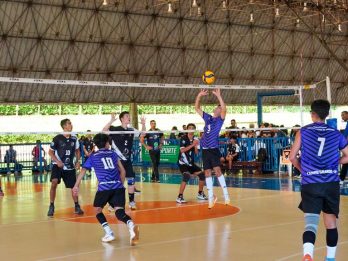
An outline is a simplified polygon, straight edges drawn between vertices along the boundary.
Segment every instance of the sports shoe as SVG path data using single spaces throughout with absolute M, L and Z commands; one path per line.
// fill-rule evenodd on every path
M 209 201 L 208 205 L 208 209 L 212 209 L 214 206 L 217 200 L 217 198 L 214 194 L 213 197 L 208 199 Z
M 75 212 L 74 213 L 79 215 L 83 215 L 84 213 L 84 212 L 81 208 L 79 204 L 76 204 L 75 207 Z
M 313 261 L 312 257 L 308 254 L 307 254 L 303 257 L 302 261 Z
M 135 188 L 134 189 L 134 193 L 136 194 L 140 194 L 141 192 L 141 191 Z
M 181 196 L 182 197 L 177 197 L 176 202 L 180 204 L 187 203 L 187 201 Z
M 111 234 L 104 234 L 106 235 L 102 238 L 102 242 L 110 242 L 116 239 L 115 238 L 115 237 L 113 233 L 109 233 Z
M 47 215 L 47 216 L 52 217 L 53 217 L 55 208 L 54 205 L 50 205 L 49 208 Z
M 136 225 L 134 225 L 133 228 L 129 229 L 130 235 L 130 245 L 133 246 L 134 246 L 138 243 L 139 239 L 139 227 Z
M 136 210 L 137 209 L 136 204 L 134 201 L 130 201 L 132 202 L 129 202 L 129 208 L 132 210 Z
M 208 200 L 208 198 L 204 193 L 203 191 L 202 193 L 198 193 L 197 195 L 197 199 L 200 200 Z
M 0 187 L 0 196 L 4 196 L 4 193 Z

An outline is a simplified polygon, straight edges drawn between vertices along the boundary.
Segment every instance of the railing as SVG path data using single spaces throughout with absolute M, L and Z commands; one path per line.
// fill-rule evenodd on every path
M 264 149 L 267 154 L 263 163 L 263 171 L 278 171 L 279 159 L 283 150 L 289 148 L 292 140 L 288 137 L 280 137 L 278 138 L 242 138 L 237 140 L 237 142 L 240 147 L 240 161 L 259 161 L 258 157 L 259 155 L 260 149 Z M 34 161 L 32 151 L 36 144 L 34 143 L 27 143 L 25 144 L 13 144 L 13 148 L 16 152 L 16 162 L 22 165 L 22 168 L 30 170 L 34 168 Z M 139 140 L 134 140 L 132 157 L 133 165 L 138 166 L 149 166 L 150 162 L 143 162 L 141 155 L 141 145 Z M 0 172 L 4 172 L 8 168 L 14 168 L 16 163 L 7 163 L 5 160 L 6 150 L 10 149 L 8 144 L 0 144 Z M 41 143 L 40 146 L 45 152 L 45 157 L 42 152 L 40 153 L 37 164 L 37 170 L 44 171 L 44 163 L 43 159 L 47 159 L 47 165 L 50 165 L 51 161 L 50 157 L 48 155 L 49 143 Z M 222 156 L 226 155 L 228 145 L 227 143 L 228 139 L 220 139 L 220 151 Z M 179 145 L 179 140 L 175 139 L 166 139 L 164 144 Z M 196 155 L 196 160 L 197 164 L 202 164 L 201 149 L 198 155 Z M 173 162 L 174 163 L 164 164 L 173 168 L 177 168 L 177 164 Z M 81 145 L 81 156 L 84 162 L 84 155 L 82 147 Z

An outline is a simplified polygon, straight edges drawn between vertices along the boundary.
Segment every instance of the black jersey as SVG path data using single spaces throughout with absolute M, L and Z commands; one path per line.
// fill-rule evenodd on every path
M 195 149 L 193 146 L 191 149 L 183 153 L 179 153 L 178 164 L 181 165 L 185 165 L 192 166 L 194 163 L 194 159 Z M 183 135 L 180 140 L 180 148 L 184 148 L 189 146 L 192 145 L 193 141 L 195 138 L 194 136 L 192 140 L 191 141 L 187 135 Z
M 240 152 L 240 148 L 238 144 L 230 144 L 232 143 L 228 144 L 227 152 L 229 152 L 226 154 L 232 155 L 236 153 L 238 154 Z
M 117 153 L 121 160 L 127 160 L 131 158 L 132 151 L 133 145 L 134 135 L 135 134 L 132 133 L 128 134 L 110 134 L 110 136 L 113 142 L 113 149 L 115 149 Z M 121 126 L 111 126 L 108 131 L 134 131 L 133 127 L 132 129 L 127 127 L 126 129 Z
M 163 138 L 163 133 L 159 133 L 161 132 L 157 133 L 148 133 L 145 135 L 145 139 L 147 139 L 147 145 L 152 147 L 154 149 L 151 149 L 156 151 L 159 150 L 159 147 L 162 136 Z M 156 128 L 155 131 L 160 131 L 160 130 Z M 149 131 L 154 131 L 150 129 Z
M 74 165 L 75 150 L 79 149 L 79 142 L 75 136 L 65 137 L 64 135 L 60 134 L 56 136 L 55 136 L 52 141 L 50 147 L 51 150 L 55 151 L 55 155 L 58 159 L 62 161 L 64 165 L 63 169 L 66 170 L 70 170 L 75 168 Z M 51 163 L 56 164 L 54 161 Z
M 93 151 L 94 145 L 93 141 L 91 140 L 93 139 L 85 138 L 83 142 L 83 146 L 84 146 L 87 152 L 89 152 Z

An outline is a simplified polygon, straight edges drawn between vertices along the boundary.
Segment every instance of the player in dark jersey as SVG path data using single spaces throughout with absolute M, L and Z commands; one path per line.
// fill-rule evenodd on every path
M 301 197 L 302 199 L 299 208 L 304 212 L 305 222 L 305 231 L 303 234 L 303 261 L 309 261 L 313 260 L 314 245 L 319 221 L 320 213 L 323 212 L 324 223 L 326 228 L 326 232 L 327 254 L 326 261 L 331 261 L 335 260 L 336 247 L 338 239 L 337 220 L 339 213 L 340 191 L 338 170 L 339 164 L 348 163 L 348 151 L 347 142 L 343 135 L 337 130 L 330 127 L 325 123 L 325 118 L 329 115 L 330 107 L 330 103 L 326 100 L 316 100 L 311 105 L 311 116 L 313 123 L 303 127 L 297 132 L 295 140 L 290 153 L 290 160 L 297 169 L 301 171 L 302 178 Z M 301 149 L 301 161 L 298 160 L 297 155 Z M 339 150 L 344 155 L 340 158 Z
M 163 145 L 164 139 L 163 133 L 157 132 L 159 133 L 148 133 L 144 136 L 145 135 L 142 135 L 140 140 L 143 145 L 149 152 L 152 164 L 152 169 L 153 167 L 151 181 L 159 183 L 160 182 L 159 175 L 159 169 L 158 169 L 160 162 L 160 152 Z M 156 121 L 151 119 L 150 123 L 150 127 L 149 131 L 159 131 L 159 130 L 156 126 Z
M 94 149 L 94 145 L 93 141 L 92 136 L 91 134 L 87 134 L 83 141 L 84 160 L 84 162 L 86 162 L 89 156 L 93 153 Z M 92 132 L 89 130 L 87 130 L 87 132 Z
M 228 164 L 228 170 L 231 171 L 232 169 L 232 163 L 238 160 L 240 151 L 240 147 L 239 146 L 236 142 L 236 138 L 232 137 L 227 144 L 228 144 L 227 149 L 227 153 L 225 157 L 221 157 L 221 163 L 224 164 L 227 160 Z
M 112 147 L 116 152 L 121 160 L 126 172 L 126 177 L 128 185 L 129 207 L 131 210 L 135 210 L 136 206 L 134 194 L 135 192 L 135 174 L 133 170 L 132 162 L 131 158 L 133 149 L 134 133 L 124 133 L 122 134 L 111 134 L 110 137 L 112 140 Z M 131 121 L 129 112 L 123 111 L 119 116 L 120 122 L 121 120 L 121 125 L 116 127 L 111 125 L 116 119 L 116 114 L 113 113 L 111 116 L 111 120 L 104 126 L 103 131 L 135 131 L 135 129 L 128 127 L 130 125 Z M 141 119 L 142 125 L 142 129 L 145 130 L 145 122 L 144 118 Z
M 50 148 L 48 153 L 52 159 L 53 166 L 50 181 L 51 181 L 50 196 L 50 204 L 47 216 L 53 217 L 54 213 L 54 203 L 56 195 L 56 189 L 62 178 L 67 188 L 72 189 L 76 181 L 76 169 L 80 169 L 80 156 L 79 143 L 76 137 L 69 134 L 59 134 L 53 138 Z M 63 119 L 60 124 L 64 132 L 71 132 L 73 127 L 69 119 Z M 74 201 L 75 205 L 75 214 L 81 215 L 84 214 L 78 202 L 78 197 L 72 194 L 72 197 Z M 73 162 L 76 156 L 76 163 Z
M 106 219 L 102 211 L 105 205 L 108 203 L 114 206 L 116 210 L 115 213 L 117 219 L 123 222 L 127 225 L 130 235 L 130 244 L 133 246 L 139 241 L 139 228 L 125 212 L 125 189 L 123 185 L 125 177 L 125 170 L 118 156 L 114 151 L 110 150 L 109 136 L 105 134 L 100 133 L 94 136 L 94 142 L 99 149 L 99 150 L 91 155 L 85 163 L 73 189 L 74 194 L 78 196 L 79 186 L 81 181 L 87 170 L 93 168 L 98 180 L 98 190 L 95 195 L 94 204 L 97 219 L 102 226 L 105 232 L 105 235 L 102 239 L 103 242 L 109 242 L 115 240 L 115 236 Z
M 216 204 L 217 198 L 213 192 L 213 186 L 212 171 L 213 169 L 218 179 L 224 195 L 225 201 L 225 205 L 230 205 L 230 199 L 225 180 L 221 170 L 220 163 L 219 136 L 220 131 L 225 119 L 226 113 L 226 106 L 221 96 L 220 89 L 215 89 L 212 93 L 216 96 L 220 104 L 214 109 L 213 116 L 206 113 L 202 111 L 201 107 L 200 102 L 201 97 L 209 95 L 207 90 L 201 90 L 196 98 L 195 105 L 195 109 L 198 114 L 203 118 L 205 123 L 203 137 L 202 135 L 201 142 L 202 152 L 203 168 L 205 173 L 207 190 L 208 190 L 208 198 L 209 202 L 208 207 L 210 209 Z
M 200 167 L 197 166 L 194 162 L 194 158 L 195 154 L 198 154 L 198 150 L 199 140 L 195 137 L 193 132 L 189 132 L 186 134 L 181 136 L 180 141 L 180 152 L 179 156 L 178 161 L 179 168 L 183 176 L 179 191 L 179 195 L 175 201 L 180 204 L 188 202 L 184 199 L 183 194 L 187 183 L 190 179 L 192 174 L 193 177 L 199 176 L 199 183 L 197 199 L 201 200 L 205 200 L 209 199 L 205 195 L 203 189 L 205 182 L 205 176 Z M 187 126 L 187 130 L 196 130 L 196 125 L 190 122 Z

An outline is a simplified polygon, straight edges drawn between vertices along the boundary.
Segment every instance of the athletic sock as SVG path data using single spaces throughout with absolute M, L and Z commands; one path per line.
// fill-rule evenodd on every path
M 198 191 L 198 194 L 202 194 L 203 191 Z
M 333 260 L 335 259 L 336 251 L 337 247 L 335 246 L 336 247 L 331 247 L 327 246 L 327 260 Z
M 127 226 L 129 229 L 133 229 L 135 225 L 133 221 L 132 220 L 128 220 L 127 222 Z
M 219 182 L 221 187 L 222 188 L 225 199 L 228 199 L 229 197 L 228 191 L 226 185 L 225 178 L 222 174 L 220 177 L 218 177 Z
M 314 245 L 315 244 L 309 243 L 304 243 L 303 246 L 303 255 L 306 256 L 304 255 L 309 254 L 313 259 Z
M 103 228 L 106 234 L 113 234 L 113 232 L 109 226 L 107 221 L 103 213 L 98 213 L 96 216 L 97 219 Z
M 211 199 L 212 199 L 214 195 L 213 192 L 213 182 L 212 177 L 206 177 L 206 185 L 208 193 L 208 198 Z
M 75 206 L 79 205 L 78 201 L 73 203 L 75 203 Z
M 129 202 L 133 202 L 134 200 L 134 193 L 128 193 L 129 197 Z

